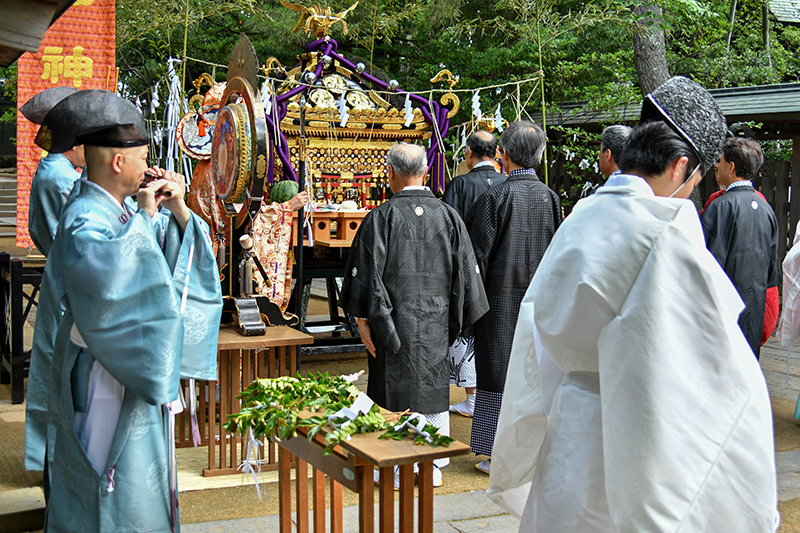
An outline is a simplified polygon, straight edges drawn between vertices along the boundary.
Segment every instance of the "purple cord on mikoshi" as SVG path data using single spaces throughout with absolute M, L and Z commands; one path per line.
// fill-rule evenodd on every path
M 429 173 L 434 192 L 443 192 L 445 185 L 445 166 L 444 147 L 440 145 L 440 139 L 444 138 L 449 128 L 448 109 L 435 101 L 426 99 L 411 92 L 408 98 L 418 105 L 426 122 L 432 125 L 434 133 L 430 147 L 427 152 Z M 287 116 L 289 100 L 306 89 L 306 85 L 301 85 L 276 97 L 273 104 L 277 110 L 276 117 L 266 116 L 270 147 L 270 162 L 266 181 L 272 183 L 275 179 L 273 165 L 276 152 L 284 170 L 284 178 L 299 181 L 297 174 L 290 163 L 290 152 L 286 137 L 280 129 L 280 123 Z M 356 71 L 356 65 L 336 52 L 339 44 L 332 38 L 318 39 L 306 46 L 306 52 L 316 52 L 330 56 L 352 71 Z M 388 84 L 363 71 L 359 77 L 371 85 L 388 92 L 392 91 Z M 314 71 L 315 79 L 319 79 L 323 66 L 320 62 Z M 395 90 L 396 94 L 406 95 L 407 91 Z M 280 143 L 276 146 L 278 138 Z

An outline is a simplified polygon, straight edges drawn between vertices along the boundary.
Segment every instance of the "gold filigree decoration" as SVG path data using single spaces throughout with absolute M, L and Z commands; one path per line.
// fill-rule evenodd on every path
M 458 83 L 459 79 L 458 77 L 453 75 L 452 72 L 447 69 L 442 69 L 435 77 L 431 79 L 431 83 L 436 83 L 444 80 L 449 86 L 451 92 L 444 94 L 440 100 L 440 103 L 445 106 L 449 104 L 453 105 L 452 109 L 447 113 L 447 118 L 452 118 L 458 112 L 460 105 L 460 99 L 452 92 L 452 88 Z
M 432 83 L 437 83 L 443 80 L 448 84 L 451 90 L 458 83 L 459 79 L 458 77 L 453 75 L 452 72 L 447 69 L 443 69 L 433 78 L 429 81 Z
M 191 97 L 188 102 L 189 109 L 194 110 L 198 109 L 202 106 L 204 95 L 196 94 Z
M 285 74 L 286 72 L 284 68 L 278 59 L 273 56 L 273 57 L 268 58 L 265 64 L 264 71 L 265 69 L 265 73 L 269 78 L 269 74 L 272 70 Z
M 451 118 L 456 115 L 459 109 L 460 105 L 460 101 L 458 97 L 453 93 L 445 93 L 440 100 L 441 105 L 447 106 L 451 102 L 453 106 L 447 115 L 447 118 Z
M 267 165 L 266 158 L 264 154 L 260 154 L 257 161 L 256 170 L 256 174 L 259 179 L 263 179 L 266 174 L 266 169 Z
M 348 33 L 347 25 L 344 19 L 358 4 L 357 2 L 347 9 L 338 13 L 334 14 L 329 7 L 323 9 L 318 3 L 307 7 L 297 4 L 293 4 L 283 0 L 279 0 L 284 7 L 299 12 L 301 16 L 291 31 L 298 33 L 302 30 L 315 35 L 317 39 L 321 39 L 330 34 L 330 27 L 335 23 L 340 22 L 343 27 L 343 35 Z
M 385 108 L 390 108 L 390 103 L 384 99 L 374 91 L 370 91 L 369 94 L 370 98 L 379 106 Z
M 204 84 L 213 87 L 217 83 L 212 77 L 209 73 L 202 73 L 197 79 L 192 82 L 192 84 L 195 88 L 198 92 Z
M 282 82 L 277 91 L 277 94 L 281 94 L 285 92 L 291 91 L 293 89 L 298 86 L 298 81 L 296 76 L 292 74 L 287 79 Z

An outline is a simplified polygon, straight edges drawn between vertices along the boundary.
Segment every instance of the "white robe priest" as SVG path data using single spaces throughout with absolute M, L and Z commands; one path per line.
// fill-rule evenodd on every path
M 534 277 L 520 309 L 494 451 L 489 490 L 490 498 L 522 517 L 520 532 L 666 532 L 743 533 L 772 532 L 778 516 L 771 407 L 763 374 L 736 322 L 743 305 L 733 285 L 704 246 L 702 230 L 694 206 L 688 201 L 656 197 L 646 181 L 636 176 L 616 175 L 592 197 L 581 201 L 557 232 Z

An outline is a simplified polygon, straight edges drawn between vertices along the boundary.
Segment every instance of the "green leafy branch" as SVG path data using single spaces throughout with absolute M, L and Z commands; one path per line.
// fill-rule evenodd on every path
M 413 415 L 402 415 L 397 424 L 391 426 L 384 434 L 379 437 L 381 439 L 386 439 L 401 440 L 412 435 L 415 445 L 428 444 L 433 447 L 443 446 L 448 447 L 455 439 L 438 433 L 436 427 L 427 422 L 424 426 L 423 431 L 429 434 L 429 438 L 416 431 L 412 431 L 412 427 L 408 424 L 403 424 Z M 427 439 L 430 438 L 430 443 Z
M 236 397 L 243 401 L 240 412 L 229 415 L 224 427 L 227 432 L 244 435 L 251 429 L 255 438 L 273 438 L 286 439 L 297 436 L 297 428 L 307 428 L 307 438 L 311 441 L 324 428 L 333 428 L 325 434 L 325 455 L 332 453 L 333 448 L 354 434 L 382 431 L 394 427 L 394 423 L 388 423 L 375 403 L 367 413 L 360 413 L 353 421 L 345 417 L 333 417 L 344 407 L 350 408 L 360 392 L 354 385 L 339 377 L 330 377 L 326 372 L 306 377 L 286 377 L 256 380 Z M 453 439 L 436 434 L 436 428 L 428 424 L 425 429 L 433 436 L 433 446 L 448 445 Z M 300 417 L 299 413 L 306 410 L 316 414 L 309 417 Z

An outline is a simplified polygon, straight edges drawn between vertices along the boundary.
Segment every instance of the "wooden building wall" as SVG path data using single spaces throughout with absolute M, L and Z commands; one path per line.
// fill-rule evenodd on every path
M 762 193 L 775 212 L 779 226 L 779 240 L 786 245 L 781 250 L 781 262 L 792 245 L 796 228 L 800 219 L 800 192 L 793 196 L 792 191 L 800 191 L 800 171 L 796 176 L 792 176 L 793 161 L 769 161 L 766 168 L 754 182 L 754 186 Z M 580 200 L 581 189 L 579 185 L 583 180 L 575 178 L 581 175 L 574 173 L 565 173 L 558 163 L 549 172 L 549 186 L 556 191 L 568 191 L 567 197 L 562 196 L 562 202 L 573 204 L 564 206 L 564 214 L 568 216 L 575 202 Z M 713 192 L 718 189 L 712 169 L 704 178 L 700 187 L 700 191 L 703 204 Z M 794 168 L 800 168 L 800 160 L 794 162 Z M 800 159 L 800 151 L 795 151 L 795 158 Z M 595 174 L 590 170 L 586 170 L 586 176 Z M 545 179 L 540 171 L 540 178 Z

